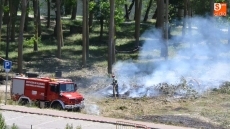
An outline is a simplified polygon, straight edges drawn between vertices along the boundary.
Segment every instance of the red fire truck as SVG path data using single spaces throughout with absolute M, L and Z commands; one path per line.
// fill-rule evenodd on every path
M 11 96 L 12 100 L 19 102 L 17 103 L 26 104 L 30 104 L 33 102 L 41 108 L 51 107 L 52 108 L 61 110 L 62 109 L 72 109 L 72 110 L 76 109 L 80 109 L 84 108 L 84 99 L 82 95 L 76 91 L 77 89 L 77 85 L 70 79 L 55 79 L 43 77 L 31 78 L 21 76 L 17 76 L 17 77 L 12 78 L 11 91 Z

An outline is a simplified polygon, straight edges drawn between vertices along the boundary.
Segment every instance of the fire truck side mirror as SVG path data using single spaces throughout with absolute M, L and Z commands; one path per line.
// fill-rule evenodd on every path
M 74 84 L 74 90 L 77 91 L 77 84 Z

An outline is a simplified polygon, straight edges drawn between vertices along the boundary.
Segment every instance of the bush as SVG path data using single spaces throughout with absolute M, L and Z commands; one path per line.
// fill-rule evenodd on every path
M 11 128 L 12 129 L 18 129 L 18 126 L 14 124 L 13 124 Z
M 19 127 L 14 124 L 10 127 L 7 126 L 5 122 L 5 120 L 2 114 L 0 114 L 0 129 L 19 129 L 17 128 Z
M 74 129 L 74 128 L 72 124 L 71 125 L 67 124 L 65 128 L 66 129 Z M 81 129 L 81 126 L 77 126 L 75 129 Z
M 0 114 L 0 129 L 7 129 L 7 127 L 5 123 L 5 120 L 2 114 Z

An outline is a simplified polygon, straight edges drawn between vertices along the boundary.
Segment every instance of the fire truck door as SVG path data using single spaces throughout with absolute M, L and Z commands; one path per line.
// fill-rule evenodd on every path
M 50 91 L 49 93 L 48 91 L 48 97 L 49 95 L 48 99 L 49 98 L 52 100 L 56 99 L 58 94 L 57 85 L 55 84 L 50 84 L 49 92 Z

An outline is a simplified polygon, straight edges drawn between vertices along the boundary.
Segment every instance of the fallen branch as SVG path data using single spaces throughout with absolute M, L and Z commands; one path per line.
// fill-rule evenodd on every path
M 133 53 L 139 51 L 140 47 L 139 46 L 133 49 L 134 50 L 121 51 L 120 51 L 116 49 L 115 50 L 116 53 Z
M 7 60 L 1 57 L 0 58 L 1 59 L 5 61 Z

